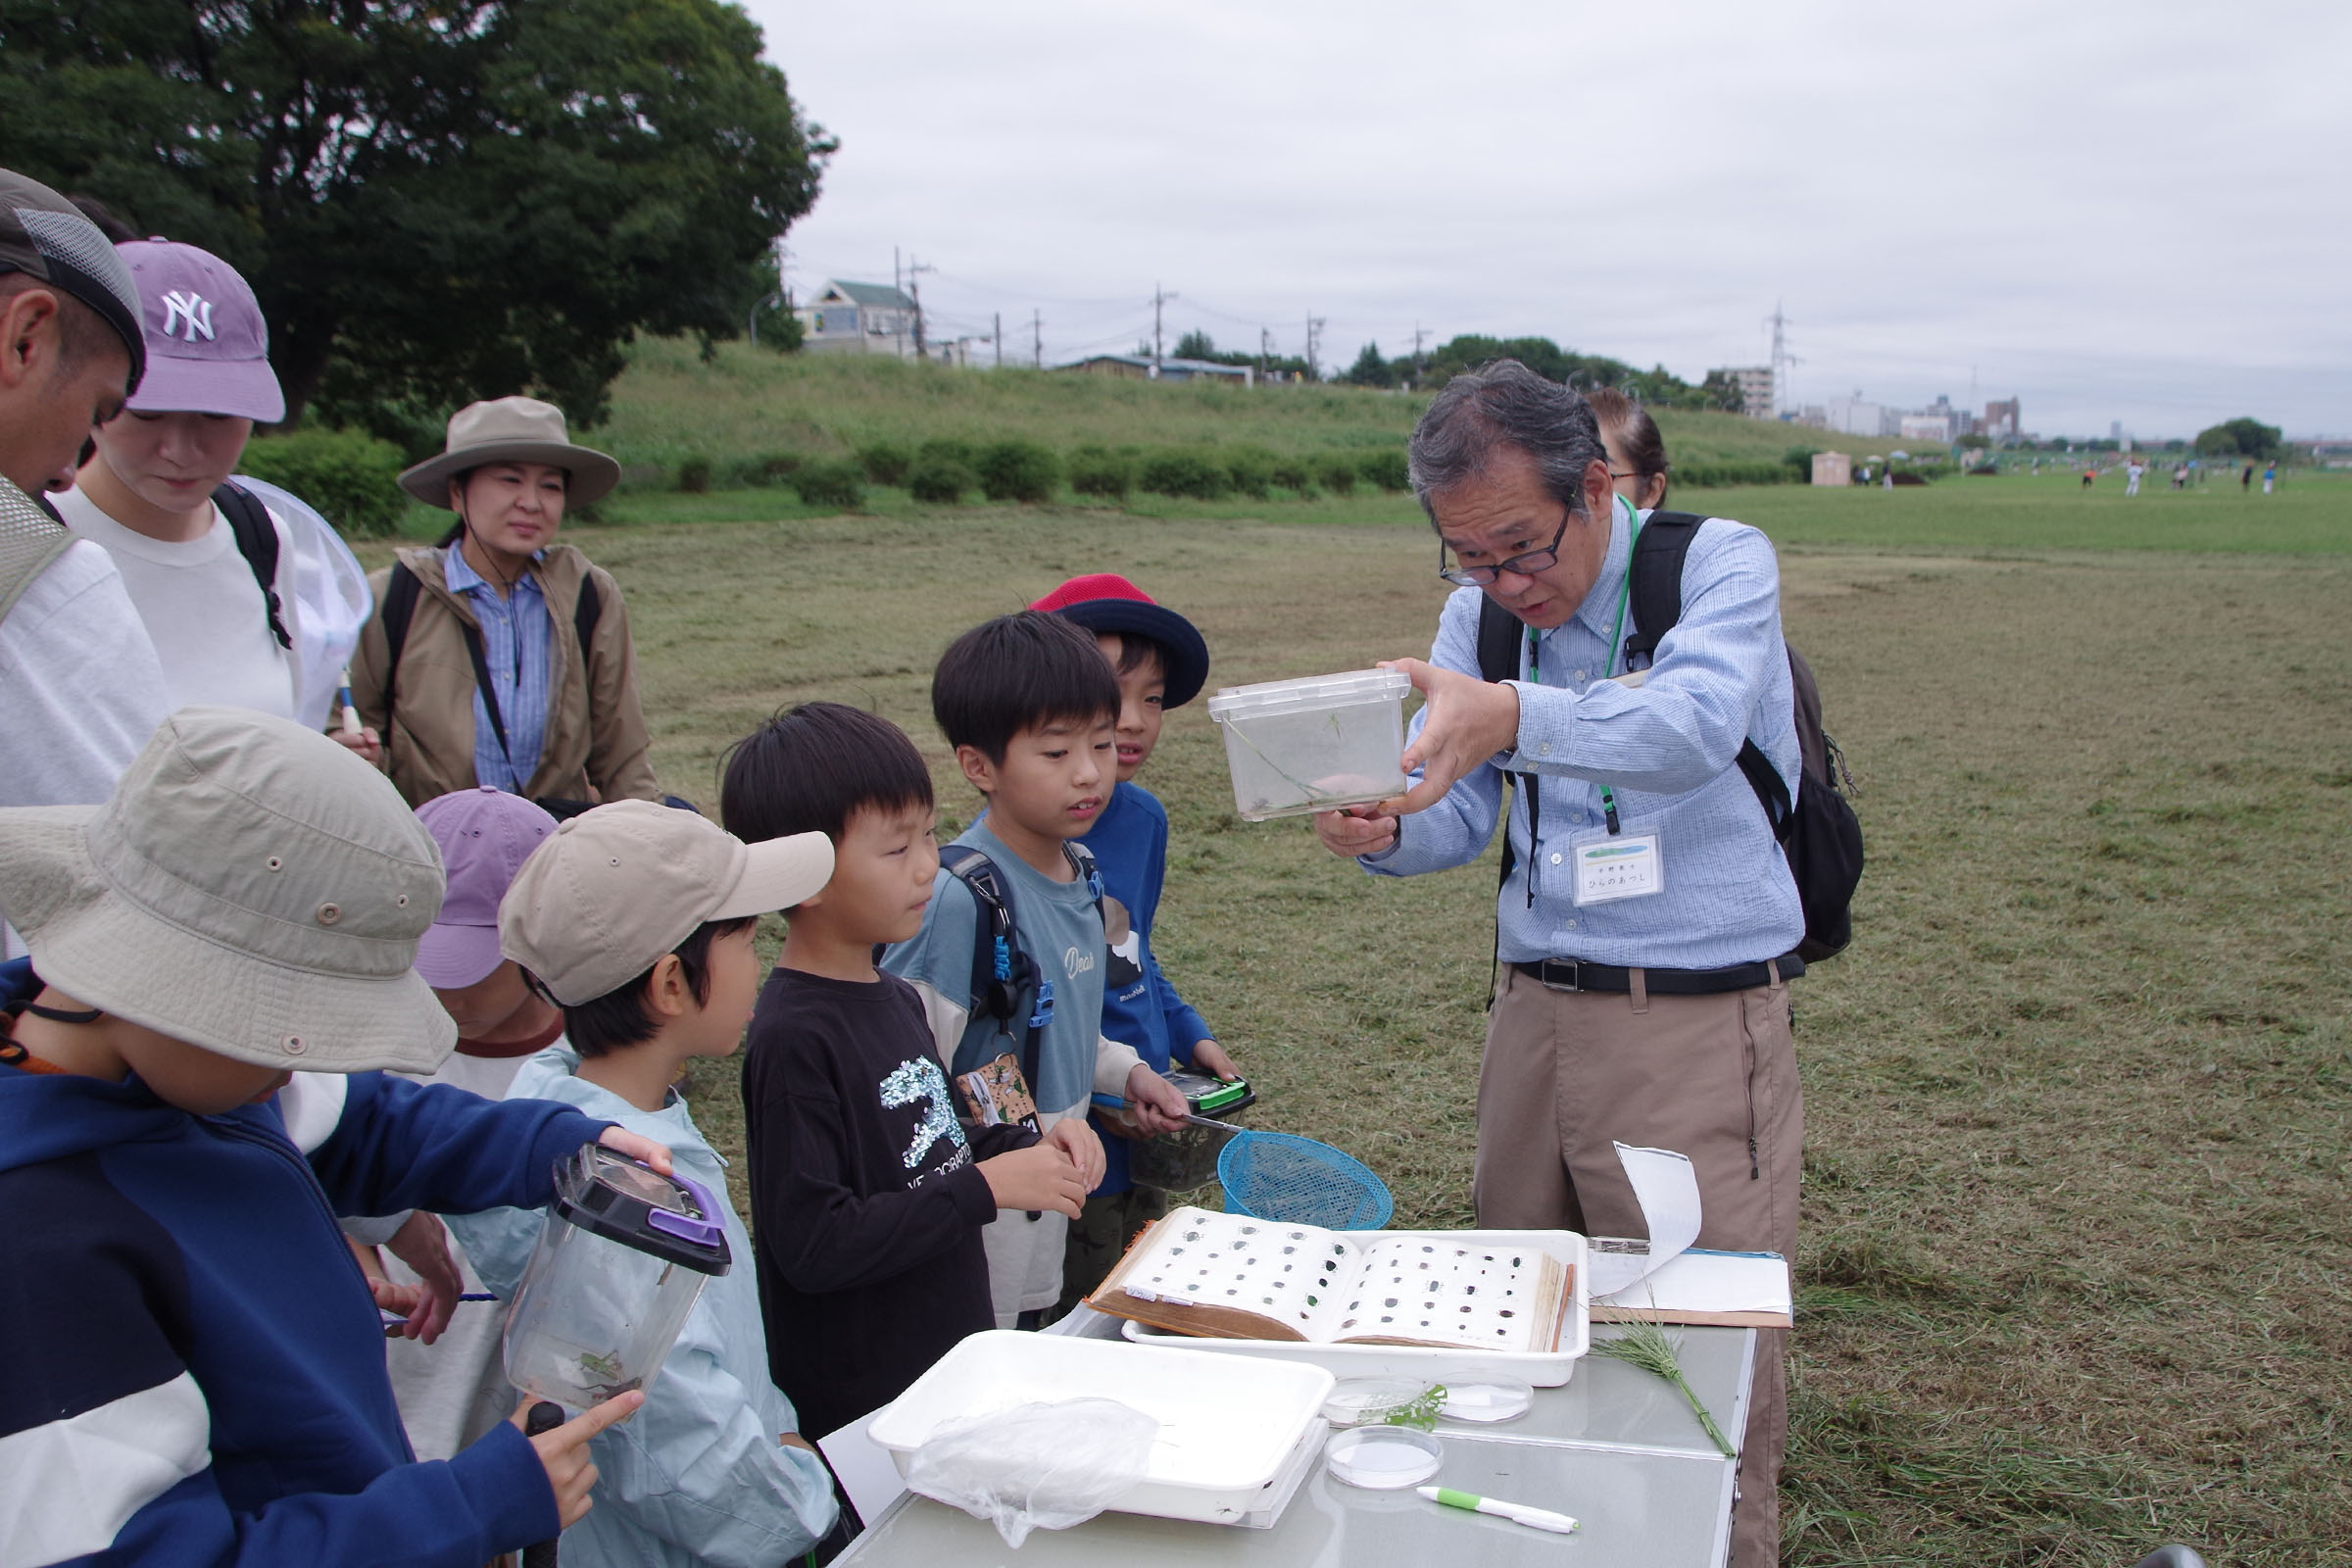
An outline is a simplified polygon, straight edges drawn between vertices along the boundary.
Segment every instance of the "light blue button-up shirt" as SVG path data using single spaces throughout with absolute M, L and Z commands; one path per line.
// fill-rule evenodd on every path
M 481 691 L 474 697 L 474 764 L 477 783 L 522 796 L 539 762 L 548 710 L 553 625 L 545 595 L 535 574 L 526 572 L 504 598 L 465 561 L 461 549 L 453 545 L 445 551 L 445 586 L 468 604 L 480 628 L 485 662 L 507 737 L 503 750 Z
M 1789 671 L 1781 628 L 1777 560 L 1768 538 L 1748 525 L 1713 517 L 1695 532 L 1685 562 L 1682 618 L 1661 640 L 1643 685 L 1632 688 L 1608 677 L 1624 669 L 1611 641 L 1638 515 L 1619 500 L 1603 568 L 1579 610 L 1562 625 L 1537 634 L 1533 679 L 1515 681 L 1521 710 L 1516 751 L 1474 769 L 1430 809 L 1400 819 L 1397 844 L 1363 862 L 1375 874 L 1402 876 L 1456 867 L 1477 858 L 1494 836 L 1506 771 L 1536 774 L 1541 792 L 1540 841 L 1529 845 L 1525 805 L 1515 797 L 1507 828 L 1518 861 L 1498 900 L 1500 956 L 1506 962 L 1569 956 L 1620 966 L 1711 970 L 1790 953 L 1804 933 L 1793 878 L 1754 792 L 1734 760 L 1751 737 L 1794 794 L 1800 768 Z M 1573 901 L 1573 843 L 1606 833 L 1599 796 L 1605 784 L 1614 794 L 1624 833 L 1656 833 L 1665 886 L 1660 893 L 1578 907 Z M 1462 588 L 1446 601 L 1430 662 L 1476 676 L 1480 589 Z M 1638 630 L 1629 605 L 1624 635 Z

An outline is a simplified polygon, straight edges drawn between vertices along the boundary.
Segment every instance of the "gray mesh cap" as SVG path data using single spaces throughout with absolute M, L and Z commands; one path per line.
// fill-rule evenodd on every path
M 45 185 L 11 171 L 0 169 L 0 271 L 18 270 L 56 286 L 98 313 L 120 334 L 131 359 L 130 390 L 135 392 L 145 373 L 146 355 L 138 295 L 129 269 L 97 226 L 68 200 Z

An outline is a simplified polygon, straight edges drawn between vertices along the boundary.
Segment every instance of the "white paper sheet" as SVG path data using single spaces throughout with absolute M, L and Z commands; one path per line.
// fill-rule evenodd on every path
M 873 1441 L 867 1432 L 873 1415 L 869 1413 L 815 1441 L 818 1446 L 861 1519 L 870 1527 L 896 1498 L 906 1490 L 891 1453 Z
M 1692 1167 L 1687 1155 L 1669 1151 L 1631 1147 L 1618 1142 L 1614 1147 L 1644 1216 L 1650 1242 L 1645 1252 L 1593 1250 L 1589 1255 L 1590 1292 L 1594 1303 L 1627 1291 L 1689 1249 L 1700 1231 L 1700 1196 Z

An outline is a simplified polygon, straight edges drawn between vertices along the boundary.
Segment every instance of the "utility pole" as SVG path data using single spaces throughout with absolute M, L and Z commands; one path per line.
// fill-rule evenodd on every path
M 1033 308 L 1033 368 L 1042 370 L 1042 315 Z
M 927 349 L 924 318 L 920 302 L 917 275 L 924 272 L 936 272 L 936 267 L 918 264 L 910 254 L 907 258 L 905 287 L 914 305 L 914 339 L 915 355 L 918 361 L 927 361 Z
M 1273 353 L 1272 335 L 1269 329 L 1261 327 L 1260 363 L 1259 371 L 1261 381 L 1270 375 Z
M 1427 332 L 1417 322 L 1414 330 L 1413 388 L 1417 390 L 1422 381 L 1423 369 L 1423 347 Z
M 1793 367 L 1799 360 L 1786 349 L 1785 328 L 1788 323 L 1780 302 L 1776 301 L 1775 311 L 1766 320 L 1773 331 L 1770 366 L 1773 377 L 1773 416 L 1777 416 L 1788 400 L 1788 378 L 1783 367 Z
M 1152 372 L 1155 379 L 1160 373 L 1163 362 L 1162 339 L 1162 318 L 1164 303 L 1181 297 L 1174 292 L 1164 291 L 1155 281 L 1153 302 L 1154 312 Z
M 1306 336 L 1305 359 L 1308 380 L 1317 382 L 1321 379 L 1318 361 L 1318 349 L 1320 333 L 1326 323 L 1324 318 L 1309 315 L 1306 318 Z
M 1001 369 L 1003 366 L 1003 338 L 1002 316 L 1000 312 L 994 314 L 992 339 L 995 351 L 995 368 Z

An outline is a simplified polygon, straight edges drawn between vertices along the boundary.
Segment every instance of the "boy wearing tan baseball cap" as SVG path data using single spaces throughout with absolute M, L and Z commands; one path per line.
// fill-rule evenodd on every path
M 673 1087 L 694 1058 L 731 1056 L 739 1047 L 764 976 L 753 944 L 758 915 L 795 906 L 823 888 L 833 873 L 833 845 L 819 832 L 747 845 L 692 811 L 624 799 L 564 821 L 520 867 L 499 907 L 500 949 L 564 1010 L 564 1039 L 523 1061 L 507 1094 L 562 1102 L 669 1147 L 678 1173 L 724 1200 L 727 1171 Z M 563 1539 L 565 1568 L 684 1568 L 704 1562 L 780 1562 L 795 1559 L 837 1528 L 829 1472 L 800 1436 L 797 1412 L 769 1376 L 750 1237 L 728 1202 L 719 1217 L 735 1265 L 707 1284 L 629 1429 L 590 1446 L 603 1477 L 597 1510 Z M 447 1219 L 485 1286 L 504 1298 L 517 1286 L 544 1223 L 542 1214 L 510 1208 Z
M 0 1340 L 0 1436 L 15 1483 L 0 1556 L 34 1564 L 105 1554 L 110 1560 L 387 1561 L 464 1568 L 551 1537 L 589 1508 L 588 1439 L 643 1401 L 632 1392 L 534 1440 L 506 1423 L 445 1464 L 415 1464 L 386 1375 L 379 1306 L 414 1306 L 389 1285 L 372 1295 L 336 1228 L 336 1216 L 547 1202 L 552 1163 L 595 1140 L 666 1170 L 662 1145 L 545 1102 L 497 1103 L 369 1069 L 431 1070 L 450 1050 L 455 1028 L 410 964 L 444 893 L 436 846 L 379 772 L 318 732 L 242 709 L 188 708 L 162 723 L 104 805 L 0 809 L 0 895 L 32 956 L 0 969 L 0 1199 L 16 1221 L 0 1229 L 0 1312 L 25 1330 Z M 334 1101 L 298 1151 L 277 1097 L 295 1068 Z

